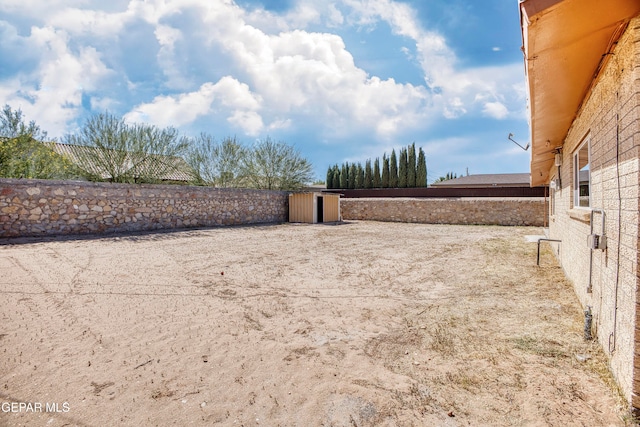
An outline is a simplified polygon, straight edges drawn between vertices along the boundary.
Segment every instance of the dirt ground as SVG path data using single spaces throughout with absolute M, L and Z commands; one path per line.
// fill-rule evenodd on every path
M 596 343 L 583 341 L 583 312 L 548 248 L 543 252 L 542 267 L 536 267 L 536 243 L 527 243 L 524 235 L 541 234 L 541 229 L 474 226 L 447 226 L 349 221 L 340 225 L 283 225 L 228 228 L 62 240 L 4 240 L 0 250 L 0 426 L 188 426 L 624 426 L 623 404 L 607 371 L 605 358 Z

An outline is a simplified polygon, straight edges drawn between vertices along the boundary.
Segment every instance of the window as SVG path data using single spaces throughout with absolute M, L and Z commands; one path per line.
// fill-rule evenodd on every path
M 573 168 L 574 172 L 573 186 L 574 190 L 574 207 L 590 207 L 590 146 L 588 137 L 580 146 L 574 154 Z

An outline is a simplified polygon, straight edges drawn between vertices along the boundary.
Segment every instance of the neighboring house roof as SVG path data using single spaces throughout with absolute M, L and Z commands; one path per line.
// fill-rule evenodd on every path
M 531 158 L 532 187 L 549 183 L 549 172 L 554 163 L 555 149 L 562 146 L 571 125 L 585 99 L 587 99 L 600 70 L 608 59 L 619 38 L 623 33 L 630 19 L 640 13 L 640 0 L 523 0 L 520 4 L 521 22 L 525 68 L 528 84 L 532 151 Z
M 511 173 L 509 174 L 480 174 L 464 176 L 462 177 L 433 183 L 431 187 L 464 188 L 475 188 L 498 187 L 530 187 L 530 173 Z
M 187 182 L 191 180 L 192 176 L 188 173 L 189 167 L 185 160 L 181 157 L 171 156 L 156 155 L 147 158 L 138 169 L 144 169 L 147 175 L 163 175 L 159 178 L 163 181 L 180 181 Z M 52 142 L 48 143 L 55 152 L 66 157 L 72 162 L 80 168 L 99 176 L 103 179 L 108 179 L 112 177 L 109 174 L 94 163 L 87 164 L 90 160 L 92 156 L 83 155 L 82 151 L 96 149 L 94 147 L 74 145 Z M 133 165 L 124 166 L 131 168 Z
M 325 184 L 312 184 L 303 187 L 304 190 L 315 191 L 321 191 L 326 189 L 327 188 Z

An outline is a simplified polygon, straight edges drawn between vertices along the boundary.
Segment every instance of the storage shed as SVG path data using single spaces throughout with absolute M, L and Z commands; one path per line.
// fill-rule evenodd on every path
M 332 222 L 337 222 L 341 221 L 340 208 L 340 194 L 335 194 L 312 192 L 304 193 L 293 193 L 289 195 L 289 222 L 315 223 Z

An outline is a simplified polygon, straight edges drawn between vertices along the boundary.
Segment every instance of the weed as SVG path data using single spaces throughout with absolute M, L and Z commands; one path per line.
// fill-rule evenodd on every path
M 455 345 L 454 340 L 449 327 L 445 324 L 441 323 L 437 323 L 435 329 L 431 333 L 431 338 L 430 348 L 435 351 L 444 355 L 453 355 L 455 352 Z
M 528 336 L 513 339 L 516 348 L 525 352 L 539 356 L 544 357 L 556 358 L 567 357 L 567 353 L 561 349 L 561 344 L 555 341 L 544 339 L 540 339 Z

